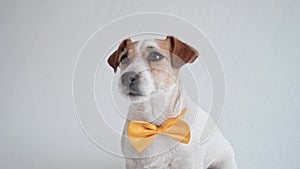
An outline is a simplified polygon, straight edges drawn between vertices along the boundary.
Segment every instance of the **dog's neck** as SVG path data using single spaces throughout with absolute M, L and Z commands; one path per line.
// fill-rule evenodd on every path
M 180 112 L 182 108 L 183 110 L 184 103 L 180 85 L 174 85 L 173 87 L 166 92 L 167 91 L 159 91 L 153 92 L 149 98 L 145 100 L 144 101 L 131 103 L 129 107 L 128 118 L 128 120 L 140 120 L 150 122 L 154 124 L 159 126 L 160 125 L 169 118 L 176 117 Z

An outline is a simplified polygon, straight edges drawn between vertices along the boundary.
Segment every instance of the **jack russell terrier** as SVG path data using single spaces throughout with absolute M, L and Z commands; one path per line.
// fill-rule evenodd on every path
M 237 169 L 234 153 L 231 145 L 217 128 L 214 122 L 205 111 L 189 101 L 187 96 L 180 86 L 179 77 L 179 71 L 181 67 L 187 63 L 191 63 L 198 57 L 198 53 L 194 48 L 172 36 L 167 36 L 166 39 L 151 39 L 133 42 L 130 38 L 123 40 L 116 51 L 109 57 L 108 62 L 115 72 L 120 68 L 121 72 L 119 82 L 119 87 L 122 94 L 130 99 L 130 103 L 127 118 L 123 131 L 122 142 L 122 151 L 126 159 L 126 169 Z M 204 129 L 207 122 L 216 128 L 212 136 L 204 143 L 200 141 L 201 134 L 205 133 Z

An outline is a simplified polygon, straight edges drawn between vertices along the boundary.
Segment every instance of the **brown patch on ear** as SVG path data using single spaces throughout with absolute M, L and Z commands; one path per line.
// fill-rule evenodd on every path
M 177 69 L 178 69 L 186 63 L 191 63 L 195 61 L 199 54 L 197 50 L 183 42 L 172 36 L 167 36 L 166 41 L 167 39 L 170 43 L 170 48 L 171 62 L 173 67 Z
M 119 65 L 120 61 L 119 56 L 120 58 L 120 53 L 124 51 L 129 43 L 133 43 L 132 42 L 130 39 L 126 39 L 122 41 L 119 46 L 117 50 L 112 54 L 110 56 L 107 61 L 108 61 L 109 65 L 113 68 L 115 73 L 116 73 L 118 65 Z

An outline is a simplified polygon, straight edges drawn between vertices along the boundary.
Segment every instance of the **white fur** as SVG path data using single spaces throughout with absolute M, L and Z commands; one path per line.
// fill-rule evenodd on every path
M 159 48 L 159 47 L 154 40 L 148 39 L 149 40 L 144 40 L 139 42 L 137 45 L 136 49 L 137 51 L 141 51 L 147 48 L 148 47 L 152 47 Z
M 141 78 L 143 78 L 141 88 L 148 96 L 139 97 L 135 99 L 131 99 L 131 103 L 128 112 L 127 120 L 124 127 L 122 142 L 122 149 L 123 153 L 126 158 L 126 168 L 129 169 L 205 169 L 212 164 L 218 168 L 223 169 L 237 169 L 233 150 L 230 144 L 221 133 L 218 129 L 210 139 L 202 145 L 200 142 L 200 137 L 203 132 L 206 122 L 209 121 L 216 128 L 214 121 L 210 118 L 206 112 L 199 108 L 194 104 L 190 102 L 187 96 L 177 85 L 171 86 L 167 89 L 156 89 L 150 72 L 143 61 L 137 57 L 137 59 L 121 72 L 134 71 L 140 72 Z M 149 146 L 140 153 L 137 152 L 130 143 L 127 137 L 127 126 L 129 120 L 141 120 L 150 122 L 156 125 L 160 125 L 169 118 L 177 116 L 183 108 L 187 108 L 187 113 L 182 117 L 189 125 L 191 129 L 191 141 L 187 144 L 179 143 L 168 137 L 163 135 L 158 136 Z M 150 45 L 156 47 L 157 45 L 152 41 L 145 41 L 147 42 L 142 42 L 136 47 L 141 50 Z M 126 93 L 126 92 L 120 83 L 121 92 Z

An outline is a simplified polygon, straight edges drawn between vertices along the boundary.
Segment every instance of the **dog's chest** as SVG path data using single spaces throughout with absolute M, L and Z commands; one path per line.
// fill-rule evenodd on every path
M 130 164 L 130 168 L 141 168 L 146 169 L 150 168 L 160 169 L 167 169 L 172 168 L 172 164 L 174 157 L 175 152 L 173 151 L 168 151 L 170 152 L 166 152 L 160 155 L 148 158 L 142 158 L 132 159 L 132 164 Z
M 155 141 L 141 153 L 139 158 L 127 159 L 127 162 L 129 167 L 127 168 L 156 169 L 176 169 L 178 168 L 191 169 L 195 167 L 195 158 L 198 158 L 199 153 L 194 152 L 197 148 L 191 149 L 193 148 L 187 148 L 186 146 L 182 146 L 182 144 L 175 144 L 173 148 L 169 149 L 166 149 L 170 147 L 163 146 L 157 141 L 162 141 L 158 138 L 159 139 Z M 160 152 L 160 154 L 154 154 L 160 151 L 161 150 L 165 150 Z M 146 156 L 149 155 L 148 157 Z
M 133 157 L 131 158 L 127 158 L 127 164 L 132 168 L 140 168 L 147 169 L 145 168 L 162 169 L 172 169 L 182 166 L 179 168 L 193 168 L 195 159 L 195 158 L 199 158 L 199 148 L 200 148 L 198 144 L 183 144 L 170 138 L 170 137 L 163 135 L 159 135 L 149 146 L 140 153 L 137 152 L 129 142 L 128 138 L 123 138 L 122 142 L 122 146 L 123 152 L 126 157 Z M 126 130 L 124 130 L 125 137 L 127 133 Z
M 128 120 L 125 124 L 123 132 L 122 143 L 122 150 L 126 158 L 127 168 L 153 168 L 160 169 L 158 168 L 167 169 L 173 169 L 177 168 L 186 169 L 191 169 L 196 167 L 200 165 L 204 158 L 203 153 L 202 146 L 199 142 L 199 140 L 203 126 L 205 123 L 205 116 L 201 114 L 202 111 L 198 111 L 197 107 L 189 107 L 187 116 L 184 116 L 182 119 L 189 124 L 191 131 L 191 139 L 188 144 L 184 144 L 177 141 L 165 135 L 160 135 L 147 147 L 139 154 L 131 144 L 127 136 Z M 196 113 L 200 112 L 200 114 Z

